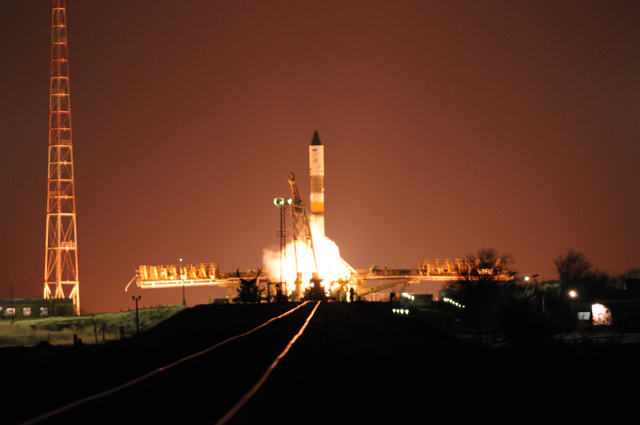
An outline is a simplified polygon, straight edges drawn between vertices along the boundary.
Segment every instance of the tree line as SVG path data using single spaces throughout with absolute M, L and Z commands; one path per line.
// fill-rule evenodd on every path
M 518 277 L 511 258 L 508 254 L 501 254 L 495 249 L 480 249 L 475 255 L 466 256 L 468 260 L 477 266 L 461 274 L 461 279 L 449 282 L 445 291 L 445 298 L 456 302 L 449 304 L 451 324 L 473 333 L 480 339 L 486 341 L 507 340 L 513 343 L 526 343 L 547 341 L 558 334 L 576 329 L 577 323 L 569 308 L 569 292 L 574 289 L 586 297 L 601 291 L 622 288 L 626 279 L 640 278 L 640 268 L 632 269 L 618 276 L 613 277 L 606 273 L 595 268 L 583 253 L 577 251 L 572 248 L 557 257 L 554 261 L 559 282 L 546 288 L 538 280 L 529 281 Z

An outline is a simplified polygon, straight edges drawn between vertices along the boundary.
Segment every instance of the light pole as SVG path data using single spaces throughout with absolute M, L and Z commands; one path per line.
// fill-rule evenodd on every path
M 180 258 L 180 269 L 179 274 L 182 284 L 183 305 L 184 306 L 186 306 L 185 289 L 183 276 L 182 269 L 182 258 Z
M 10 281 L 11 295 L 11 300 L 12 318 L 12 322 L 14 321 L 15 317 L 15 311 L 13 295 L 13 277 L 14 273 L 12 270 L 11 275 Z
M 542 285 L 541 288 L 542 309 L 542 313 L 546 312 L 545 311 L 545 307 L 544 290 L 544 285 Z M 531 276 L 527 276 L 523 277 L 523 280 L 526 282 L 533 278 L 538 277 L 538 274 L 535 274 Z
M 141 296 L 136 296 L 138 297 L 132 296 L 132 298 L 135 302 L 136 306 L 136 335 L 139 335 L 139 325 L 138 306 L 138 302 L 141 298 Z
M 285 222 L 286 218 L 285 211 L 288 206 L 293 202 L 291 198 L 286 199 L 284 198 L 274 198 L 274 204 L 280 211 L 280 230 L 277 234 L 280 239 L 280 290 L 285 296 L 287 292 L 286 283 L 286 276 L 283 283 L 283 264 L 286 264 L 286 237 L 287 233 L 285 229 Z

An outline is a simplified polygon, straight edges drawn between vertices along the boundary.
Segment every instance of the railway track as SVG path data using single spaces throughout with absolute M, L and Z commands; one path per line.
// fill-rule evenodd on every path
M 227 424 L 259 390 L 297 339 L 303 332 L 319 306 L 319 302 L 306 302 L 248 331 L 226 339 L 204 350 L 152 371 L 141 377 L 109 390 L 84 398 L 26 422 L 24 424 L 66 423 L 94 423 L 135 422 L 180 423 L 205 420 L 209 423 Z

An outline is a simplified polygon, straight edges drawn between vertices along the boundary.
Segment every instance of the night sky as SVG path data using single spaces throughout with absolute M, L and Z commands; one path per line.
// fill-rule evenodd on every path
M 294 171 L 303 200 L 309 204 L 308 146 L 316 129 L 325 147 L 325 215 L 327 236 L 338 244 L 343 258 L 354 267 L 417 268 L 420 258 L 461 258 L 487 246 L 511 254 L 520 275 L 539 274 L 542 279 L 556 279 L 553 260 L 571 247 L 586 254 L 597 268 L 615 275 L 640 264 L 640 6 L 637 1 L 321 1 L 67 0 L 67 16 L 75 173 L 81 308 L 88 313 L 132 308 L 132 295 L 142 295 L 141 304 L 182 302 L 181 289 L 123 291 L 139 265 L 215 262 L 225 271 L 262 267 L 263 250 L 278 247 L 279 213 L 272 198 L 291 196 L 287 178 Z M 0 298 L 9 298 L 12 271 L 15 298 L 42 297 L 44 276 L 51 24 L 50 0 L 2 0 L 0 34 L 1 219 Z M 226 289 L 186 289 L 189 306 L 225 295 Z

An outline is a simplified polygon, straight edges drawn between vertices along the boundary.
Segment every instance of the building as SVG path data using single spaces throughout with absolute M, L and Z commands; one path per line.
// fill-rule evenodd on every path
M 73 300 L 69 298 L 52 298 L 48 299 L 40 298 L 30 298 L 28 299 L 10 299 L 0 300 L 0 319 L 25 318 L 39 318 L 53 316 L 69 316 L 74 314 L 74 307 Z

